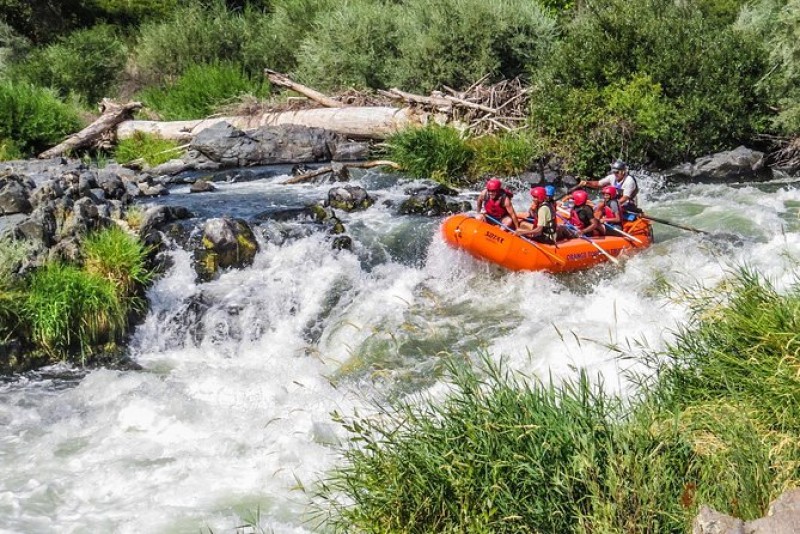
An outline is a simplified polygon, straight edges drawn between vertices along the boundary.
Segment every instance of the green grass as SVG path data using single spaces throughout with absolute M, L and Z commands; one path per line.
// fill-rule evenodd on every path
M 0 81 L 0 140 L 13 140 L 13 144 L 4 149 L 11 151 L 16 155 L 28 156 L 54 145 L 67 135 L 75 132 L 81 127 L 76 111 L 59 100 L 52 91 L 27 84 L 9 81 Z
M 155 135 L 146 134 L 141 132 L 136 132 L 133 136 L 127 139 L 120 140 L 117 144 L 114 153 L 114 157 L 117 162 L 123 164 L 136 160 L 141 159 L 150 166 L 154 166 L 159 165 L 179 156 L 181 152 L 178 148 L 179 144 L 175 141 L 163 139 Z
M 342 421 L 353 439 L 343 452 L 346 462 L 321 485 L 328 526 L 339 532 L 626 532 L 687 532 L 700 503 L 748 520 L 765 514 L 769 501 L 800 482 L 800 346 L 800 284 L 781 295 L 759 276 L 744 270 L 722 286 L 695 294 L 693 322 L 664 354 L 652 355 L 651 370 L 632 404 L 608 395 L 584 374 L 556 388 L 516 376 L 490 363 L 477 370 L 462 362 L 449 364 L 455 391 L 446 399 L 384 408 L 379 417 L 355 417 Z
M 475 139 L 471 143 L 475 150 L 475 157 L 470 166 L 470 175 L 478 177 L 488 174 L 497 175 L 514 175 L 519 174 L 529 169 L 534 160 L 542 155 L 543 151 L 537 142 L 533 137 L 522 134 L 507 134 L 496 136 L 487 136 Z
M 242 95 L 249 94 L 259 97 L 265 97 L 269 92 L 269 84 L 262 77 L 254 78 L 249 76 L 238 66 L 232 63 L 210 63 L 190 66 L 176 81 L 163 88 L 150 88 L 143 91 L 140 96 L 142 101 L 150 108 L 157 112 L 164 120 L 186 120 L 204 118 L 212 114 L 222 105 L 231 102 Z
M 84 264 L 84 270 L 107 280 L 115 286 L 118 294 L 122 296 L 126 296 L 134 294 L 137 288 L 146 286 L 151 281 L 151 273 L 145 268 L 148 251 L 140 240 L 115 225 L 96 232 L 86 238 L 83 244 Z
M 55 263 L 50 263 L 39 269 L 32 275 L 27 288 L 25 301 L 23 305 L 23 317 L 29 330 L 30 340 L 52 357 L 62 358 L 78 350 L 82 355 L 89 352 L 92 346 L 118 339 L 124 332 L 127 325 L 127 311 L 112 282 L 95 274 L 88 273 L 75 266 Z
M 468 167 L 474 156 L 474 151 L 455 128 L 432 124 L 421 128 L 410 128 L 393 135 L 386 142 L 387 154 L 390 159 L 397 163 L 410 175 L 417 178 L 430 178 L 445 184 L 455 184 L 464 183 L 464 177 Z

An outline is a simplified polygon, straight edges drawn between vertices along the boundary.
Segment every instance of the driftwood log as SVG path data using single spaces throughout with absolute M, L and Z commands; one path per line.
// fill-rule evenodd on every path
M 432 118 L 430 114 L 423 111 L 406 108 L 384 107 L 346 107 L 342 108 L 323 108 L 278 112 L 267 112 L 253 116 L 241 116 L 219 117 L 190 121 L 161 122 L 157 121 L 129 121 L 119 124 L 117 131 L 118 138 L 122 139 L 130 137 L 139 132 L 157 135 L 163 138 L 181 141 L 188 141 L 201 130 L 220 122 L 227 122 L 238 129 L 247 130 L 269 125 L 295 124 L 310 127 L 322 128 L 353 139 L 371 139 L 382 140 L 404 128 L 425 125 Z
M 284 75 L 269 69 L 264 69 L 265 73 L 272 84 L 287 88 L 305 96 L 325 107 L 336 108 L 344 107 L 344 104 L 313 89 L 293 81 Z
M 141 102 L 129 102 L 125 104 L 119 104 L 111 100 L 103 98 L 100 106 L 101 116 L 88 126 L 79 132 L 71 136 L 58 145 L 43 152 L 38 157 L 42 159 L 51 158 L 73 150 L 89 146 L 120 123 L 132 118 L 133 113 L 142 107 Z
M 333 165 L 320 168 L 291 178 L 283 182 L 284 185 L 288 185 L 307 182 L 312 180 L 317 177 L 325 174 L 335 172 L 337 169 Z M 372 161 L 357 163 L 349 163 L 341 165 L 341 167 L 348 168 L 355 168 L 368 169 L 383 166 L 387 166 L 399 171 L 402 168 L 395 162 L 387 160 L 374 160 Z

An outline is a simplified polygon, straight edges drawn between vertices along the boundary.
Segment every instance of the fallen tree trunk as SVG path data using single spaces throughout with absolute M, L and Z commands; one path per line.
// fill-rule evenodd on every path
M 79 132 L 71 136 L 58 145 L 43 152 L 38 157 L 42 159 L 55 157 L 69 151 L 89 146 L 120 123 L 129 120 L 135 111 L 139 110 L 143 105 L 139 102 L 131 102 L 124 104 L 119 104 L 108 99 L 103 99 L 100 107 L 101 116 L 91 124 Z
M 284 75 L 270 69 L 263 70 L 272 84 L 290 89 L 309 98 L 314 101 L 326 107 L 333 108 L 337 108 L 346 107 L 342 103 L 306 86 L 293 81 Z
M 404 128 L 424 125 L 432 118 L 430 114 L 413 110 L 409 108 L 379 107 L 347 107 L 345 108 L 325 108 L 278 112 L 269 112 L 254 116 L 243 116 L 221 117 L 190 121 L 161 122 L 155 121 L 128 121 L 120 123 L 117 128 L 117 138 L 122 139 L 128 138 L 139 132 L 157 135 L 163 138 L 184 141 L 190 140 L 200 131 L 219 122 L 227 122 L 238 129 L 247 130 L 269 125 L 295 124 L 310 127 L 322 128 L 352 139 L 384 139 Z

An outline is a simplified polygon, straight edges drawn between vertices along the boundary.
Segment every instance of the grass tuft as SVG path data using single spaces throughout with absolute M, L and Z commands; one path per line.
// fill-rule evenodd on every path
M 141 132 L 136 132 L 133 136 L 127 139 L 120 140 L 117 144 L 114 153 L 114 157 L 118 163 L 125 164 L 140 159 L 150 166 L 157 166 L 179 156 L 180 152 L 179 146 L 177 142 Z
M 145 286 L 151 279 L 151 275 L 145 267 L 147 252 L 147 248 L 135 237 L 115 225 L 94 233 L 86 238 L 83 244 L 83 251 L 85 258 L 84 268 L 86 272 L 102 277 L 114 285 L 119 295 L 126 296 L 134 294 L 137 288 Z
M 432 124 L 421 128 L 411 128 L 393 135 L 386 142 L 388 157 L 397 163 L 409 174 L 417 178 L 430 178 L 445 184 L 456 184 L 463 183 L 467 168 L 474 156 L 474 151 L 455 128 Z

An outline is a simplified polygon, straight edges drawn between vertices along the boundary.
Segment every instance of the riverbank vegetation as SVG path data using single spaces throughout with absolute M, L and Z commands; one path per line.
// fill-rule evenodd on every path
M 169 2 L 86 0 L 56 4 L 42 0 L 9 0 L 0 5 L 0 83 L 4 87 L 28 87 L 50 91 L 46 107 L 85 117 L 102 96 L 145 101 L 151 115 L 166 119 L 200 118 L 248 94 L 263 98 L 277 98 L 263 78 L 263 67 L 288 73 L 301 82 L 327 91 L 399 88 L 423 93 L 446 86 L 462 90 L 486 74 L 489 82 L 521 75 L 531 89 L 531 115 L 516 136 L 516 154 L 556 155 L 570 172 L 592 175 L 618 156 L 638 164 L 662 167 L 741 144 L 771 150 L 800 133 L 800 68 L 796 35 L 800 0 L 691 0 L 604 0 L 591 2 L 446 0 L 432 4 L 423 0 L 358 0 L 344 3 L 327 0 L 173 0 Z M 0 115 L 0 156 L 31 155 L 75 126 L 60 122 L 21 132 L 15 131 L 12 116 Z M 515 172 L 519 165 L 465 165 L 458 173 Z M 453 176 L 448 157 L 446 165 L 415 173 Z
M 558 387 L 524 379 L 489 363 L 482 372 L 454 360 L 450 366 L 455 391 L 445 400 L 402 405 L 373 417 L 350 419 L 344 423 L 352 438 L 345 464 L 323 485 L 323 494 L 334 509 L 330 524 L 343 532 L 688 532 L 699 503 L 748 520 L 763 515 L 771 499 L 800 482 L 800 372 L 797 332 L 800 327 L 800 285 L 780 294 L 767 281 L 745 270 L 712 289 L 693 288 L 693 320 L 664 354 L 652 355 L 648 379 L 640 379 L 636 398 L 625 401 L 606 393 L 585 374 Z
M 20 345 L 25 360 L 48 361 L 71 360 L 80 363 L 91 353 L 115 350 L 115 346 L 128 331 L 128 326 L 145 308 L 143 290 L 151 276 L 146 266 L 148 249 L 137 239 L 115 225 L 89 234 L 81 243 L 81 260 L 70 263 L 51 261 L 39 267 L 29 268 L 23 277 L 15 274 L 30 254 L 27 242 L 4 239 L 0 243 L 0 301 L 3 305 L 0 315 L 0 348 L 11 341 Z M 9 368 L 26 368 L 25 361 L 9 362 Z

